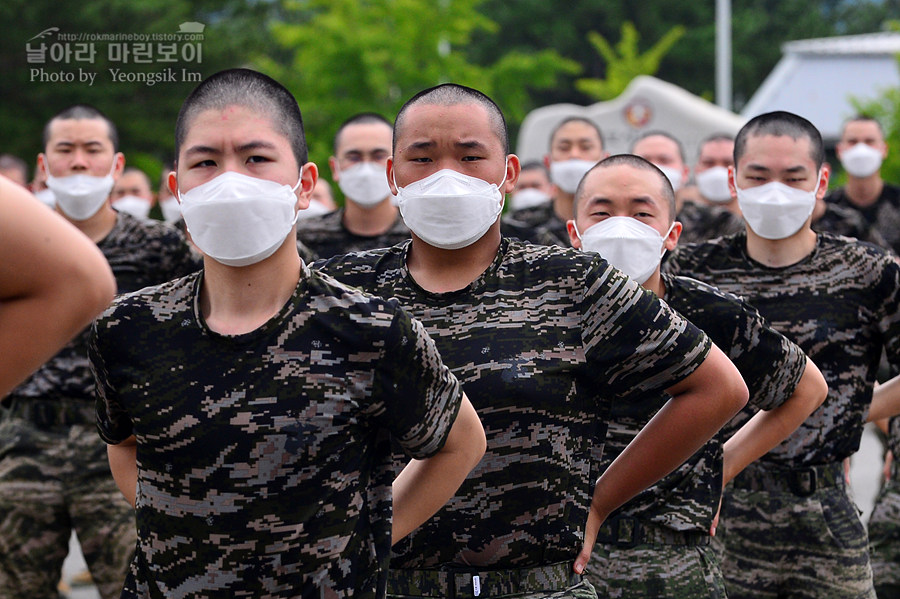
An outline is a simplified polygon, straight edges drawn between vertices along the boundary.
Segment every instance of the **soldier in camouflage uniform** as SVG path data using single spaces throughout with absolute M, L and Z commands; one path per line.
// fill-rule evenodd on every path
M 750 391 L 750 408 L 762 411 L 722 449 L 732 432 L 726 427 L 677 470 L 618 509 L 604 523 L 587 570 L 601 596 L 620 599 L 725 598 L 724 581 L 710 538 L 723 487 L 740 469 L 780 443 L 824 400 L 828 389 L 820 372 L 799 347 L 772 329 L 752 307 L 736 297 L 689 278 L 659 274 L 660 251 L 675 249 L 681 226 L 673 220 L 675 196 L 667 177 L 650 163 L 635 155 L 618 155 L 603 160 L 586 175 L 576 193 L 576 219 L 568 224 L 573 247 L 599 252 L 703 330 L 738 367 Z M 619 455 L 668 397 L 648 395 L 640 402 L 613 405 L 608 435 L 599 461 L 601 473 Z M 631 238 L 615 232 L 625 229 L 644 238 Z
M 666 264 L 670 272 L 696 277 L 729 292 L 743 295 L 778 330 L 799 345 L 818 366 L 829 385 L 829 395 L 822 407 L 783 443 L 739 474 L 724 495 L 719 532 L 724 545 L 723 567 L 729 598 L 790 597 L 874 597 L 866 531 L 847 487 L 842 462 L 857 451 L 882 350 L 896 368 L 900 347 L 900 267 L 884 250 L 862 242 L 812 231 L 809 224 L 816 199 L 824 196 L 829 175 L 820 134 L 805 118 L 778 111 L 753 118 L 737 135 L 732 185 L 747 223 L 746 232 L 697 245 L 679 247 Z
M 394 152 L 388 167 L 404 218 L 412 230 L 412 240 L 391 248 L 337 257 L 317 267 L 343 281 L 379 295 L 396 299 L 427 327 L 444 359 L 466 388 L 488 432 L 488 451 L 457 494 L 437 516 L 393 548 L 388 594 L 400 597 L 596 597 L 594 588 L 580 577 L 598 526 L 608 512 L 681 463 L 714 433 L 746 399 L 746 390 L 735 369 L 707 337 L 597 256 L 553 246 L 540 246 L 500 237 L 500 215 L 504 192 L 513 189 L 520 169 L 516 155 L 509 154 L 505 123 L 498 107 L 479 91 L 447 83 L 419 93 L 404 105 L 395 122 Z M 629 402 L 642 393 L 666 388 L 675 397 L 648 426 L 652 434 L 633 444 L 601 477 L 590 500 L 597 464 L 590 461 L 595 439 L 603 440 L 611 401 Z
M 391 198 L 384 168 L 390 152 L 392 126 L 384 117 L 371 113 L 361 113 L 346 120 L 339 128 L 334 139 L 334 155 L 328 158 L 333 177 L 344 194 L 345 206 L 323 215 L 300 220 L 297 226 L 299 239 L 319 258 L 325 259 L 350 252 L 390 246 L 409 238 L 409 232 Z
M 105 445 L 97 438 L 93 416 L 94 382 L 88 367 L 87 346 L 87 328 L 2 401 L 0 421 L 0 597 L 54 597 L 72 530 L 76 531 L 93 578 L 104 599 L 119 595 L 136 538 L 132 511 L 119 494 L 109 474 Z M 60 112 L 47 123 L 44 133 L 44 152 L 38 156 L 39 165 L 52 177 L 47 181 L 57 199 L 56 210 L 98 245 L 113 271 L 119 293 L 131 291 L 193 272 L 200 266 L 192 257 L 183 235 L 169 224 L 144 222 L 110 207 L 109 194 L 124 165 L 114 124 L 94 108 L 78 105 Z
M 444 504 L 484 452 L 484 433 L 477 416 L 423 328 L 393 303 L 370 297 L 306 268 L 296 251 L 294 217 L 308 202 L 317 177 L 316 165 L 308 162 L 300 112 L 292 95 L 278 83 L 254 71 L 235 69 L 208 77 L 185 101 L 176 124 L 177 175 L 170 176 L 170 186 L 182 201 L 184 217 L 205 257 L 202 272 L 119 298 L 95 324 L 90 356 L 98 384 L 97 421 L 101 436 L 109 443 L 110 463 L 122 493 L 136 505 L 138 547 L 122 597 L 252 597 L 259 599 L 306 597 L 383 597 L 389 547 Z M 390 468 L 391 439 L 416 460 L 396 478 Z M 229 233 L 241 230 L 240 251 Z
M 825 202 L 856 211 L 862 216 L 866 227 L 875 230 L 883 243 L 896 254 L 900 255 L 900 186 L 883 181 L 880 172 L 881 164 L 888 152 L 883 130 L 879 122 L 871 117 L 857 116 L 845 122 L 840 142 L 836 146 L 837 153 L 847 173 L 847 184 L 826 194 Z M 860 239 L 879 243 L 879 238 L 870 239 L 868 234 L 854 235 Z
M 576 187 L 583 174 L 598 161 L 606 156 L 601 131 L 593 121 L 583 117 L 568 117 L 557 125 L 551 133 L 548 153 L 543 160 L 549 170 L 554 189 L 552 203 L 514 211 L 505 216 L 502 222 L 503 235 L 545 245 L 557 245 L 561 247 L 570 247 L 565 223 L 573 213 L 573 200 Z

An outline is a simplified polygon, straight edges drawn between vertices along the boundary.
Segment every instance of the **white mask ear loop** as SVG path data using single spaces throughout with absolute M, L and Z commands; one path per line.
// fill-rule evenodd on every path
M 301 184 L 304 171 L 304 167 L 301 167 L 300 174 L 297 183 L 293 186 L 292 190 L 292 194 L 295 194 L 296 190 Z M 295 209 L 295 215 L 292 221 L 291 226 L 293 227 L 296 223 L 299 217 L 300 209 Z M 296 201 L 295 204 L 296 207 Z
M 663 244 L 662 251 L 660 255 L 660 258 L 666 254 L 667 249 L 665 246 L 665 242 L 668 237 L 672 231 L 674 227 L 675 222 L 674 219 L 672 223 L 670 226 L 665 235 L 662 236 Z

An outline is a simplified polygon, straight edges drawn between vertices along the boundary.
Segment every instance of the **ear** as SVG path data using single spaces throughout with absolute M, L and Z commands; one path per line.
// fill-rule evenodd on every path
M 45 180 L 49 172 L 44 152 L 37 155 L 37 162 L 36 160 L 38 170 L 42 172 Z M 35 178 L 37 178 L 37 173 L 35 173 Z
M 181 203 L 181 199 L 178 192 L 178 185 L 176 171 L 174 170 L 168 173 L 167 178 L 167 186 L 172 195 L 175 197 L 179 204 Z M 177 162 L 176 164 L 176 170 L 177 168 Z
M 506 170 L 505 183 L 504 188 L 500 191 L 505 194 L 508 193 L 512 193 L 515 189 L 516 184 L 521 171 L 521 164 L 519 158 L 514 154 L 508 154 L 506 158 Z
M 386 168 L 386 175 L 392 195 L 397 196 L 398 194 L 398 190 L 395 182 L 393 168 L 393 158 L 392 156 L 387 159 Z
M 736 199 L 737 197 L 736 178 L 735 167 L 736 166 L 732 165 L 728 167 L 728 184 L 730 192 L 732 199 Z
M 683 229 L 682 223 L 678 221 L 674 221 L 672 228 L 664 241 L 664 246 L 667 251 L 673 251 L 677 246 L 677 244 Z
M 340 171 L 339 166 L 337 160 L 335 156 L 330 156 L 328 160 L 329 167 L 332 175 L 332 179 L 335 183 L 339 180 L 340 176 Z
M 545 154 L 543 158 L 543 163 L 545 167 L 549 170 L 550 166 L 551 163 L 549 154 Z
M 576 228 L 575 220 L 568 220 L 566 224 L 567 230 L 572 247 L 578 249 L 582 249 L 582 244 L 581 240 L 578 236 Z
M 318 180 L 318 168 L 316 164 L 312 162 L 307 162 L 303 168 L 299 186 L 296 192 L 297 198 L 297 202 L 295 206 L 298 211 L 308 209 L 312 193 Z
M 823 164 L 820 170 L 818 185 L 816 191 L 816 199 L 819 200 L 823 199 L 828 190 L 828 183 L 830 176 L 831 169 L 829 163 L 823 163 Z
M 126 160 L 124 154 L 121 152 L 117 152 L 115 158 L 115 164 L 112 175 L 114 180 L 117 180 L 121 175 L 124 169 Z

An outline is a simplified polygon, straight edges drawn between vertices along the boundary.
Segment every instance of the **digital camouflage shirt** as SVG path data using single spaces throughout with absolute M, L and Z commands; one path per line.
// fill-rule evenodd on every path
M 202 264 L 192 254 L 183 234 L 173 226 L 156 221 L 141 220 L 125 213 L 118 213 L 116 223 L 108 235 L 98 243 L 114 274 L 119 294 L 138 290 L 147 286 L 159 284 L 198 271 Z M 90 330 L 88 326 L 84 330 L 10 394 L 9 399 L 75 399 L 93 402 L 94 398 L 94 380 L 89 370 L 87 348 Z
M 663 274 L 666 303 L 705 332 L 735 365 L 741 373 L 749 389 L 749 406 L 754 410 L 770 410 L 783 404 L 793 393 L 805 369 L 807 357 L 798 346 L 770 327 L 755 309 L 739 298 L 693 279 Z M 722 490 L 722 445 L 732 432 L 726 427 L 675 471 L 621 507 L 615 514 L 634 517 L 678 530 L 706 533 L 712 524 Z M 665 394 L 644 396 L 640 402 L 614 403 L 608 434 L 600 464 L 602 472 L 619 455 L 650 418 L 670 397 Z
M 872 205 L 865 207 L 860 207 L 852 203 L 848 197 L 844 187 L 840 187 L 828 193 L 825 198 L 826 203 L 832 203 L 858 211 L 863 217 L 867 226 L 877 231 L 895 254 L 900 255 L 900 187 L 888 183 L 884 183 L 881 195 Z
M 744 230 L 743 220 L 730 211 L 720 206 L 709 206 L 689 201 L 685 201 L 677 215 L 675 220 L 682 223 L 683 228 L 680 240 L 682 244 L 704 241 Z
M 816 220 L 811 223 L 811 228 L 818 232 L 826 232 L 842 236 L 855 238 L 861 241 L 870 242 L 892 251 L 891 246 L 884 239 L 879 231 L 868 223 L 865 218 L 857 209 L 841 204 L 826 202 L 824 213 Z
M 90 354 L 98 383 L 97 415 L 100 434 L 109 443 L 120 443 L 134 433 L 137 439 L 138 482 L 136 516 L 139 542 L 123 597 L 366 597 L 383 596 L 391 533 L 391 437 L 414 458 L 428 458 L 441 448 L 457 414 L 462 394 L 457 379 L 448 371 L 424 329 L 393 303 L 370 297 L 305 267 L 293 296 L 277 315 L 251 333 L 227 337 L 210 331 L 199 314 L 198 297 L 202 273 L 119 298 L 95 324 Z
M 410 238 L 410 233 L 398 211 L 395 222 L 387 231 L 376 236 L 362 236 L 350 232 L 343 223 L 344 209 L 341 208 L 323 215 L 297 221 L 297 233 L 299 240 L 309 248 L 318 258 L 325 259 L 351 252 L 389 247 Z
M 774 328 L 799 345 L 820 369 L 829 387 L 827 399 L 787 440 L 760 459 L 762 465 L 791 467 L 830 463 L 842 460 L 857 451 L 883 348 L 894 367 L 900 361 L 900 266 L 880 247 L 847 238 L 819 232 L 813 252 L 795 264 L 777 268 L 768 267 L 750 258 L 746 250 L 746 232 L 704 243 L 679 247 L 665 264 L 668 272 L 690 276 L 743 297 L 759 311 Z
M 431 568 L 446 564 L 466 564 L 496 568 L 531 567 L 573 560 L 579 550 L 597 469 L 591 454 L 595 441 L 604 439 L 609 405 L 668 387 L 691 373 L 705 359 L 711 344 L 706 336 L 597 255 L 557 247 L 532 245 L 503 238 L 494 262 L 470 285 L 453 293 L 430 293 L 416 284 L 406 267 L 409 242 L 387 249 L 338 257 L 327 262 L 321 269 L 347 283 L 397 301 L 424 324 L 478 412 L 487 433 L 487 453 L 454 497 L 436 516 L 394 547 L 391 568 Z

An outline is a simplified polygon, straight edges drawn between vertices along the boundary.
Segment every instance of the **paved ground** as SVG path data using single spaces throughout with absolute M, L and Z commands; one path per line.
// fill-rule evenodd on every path
M 881 446 L 871 425 L 868 425 L 862 437 L 860 450 L 853 458 L 851 464 L 851 482 L 859 508 L 863 511 L 863 522 L 867 521 L 880 484 L 881 468 L 882 463 L 881 454 Z M 74 575 L 84 570 L 85 566 L 77 540 L 73 537 L 70 543 L 70 553 L 63 567 L 63 582 L 69 582 Z M 72 589 L 63 596 L 67 599 L 101 599 L 95 587 L 90 586 L 72 587 Z

